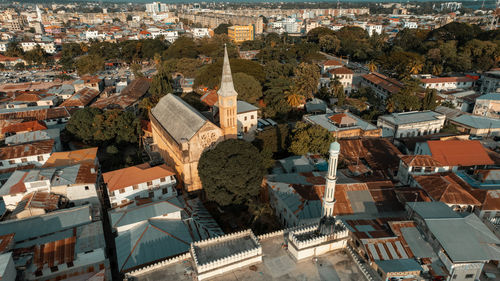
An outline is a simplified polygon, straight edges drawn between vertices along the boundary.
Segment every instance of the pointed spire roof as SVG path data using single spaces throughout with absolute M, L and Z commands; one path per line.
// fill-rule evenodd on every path
M 226 97 L 233 96 L 237 96 L 237 93 L 234 88 L 233 80 L 227 51 L 227 47 L 225 44 L 224 49 L 224 56 L 223 69 L 220 88 L 218 91 L 218 95 L 221 96 Z

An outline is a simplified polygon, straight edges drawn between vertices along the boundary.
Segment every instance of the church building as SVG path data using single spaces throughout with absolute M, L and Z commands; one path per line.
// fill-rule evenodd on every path
M 203 152 L 207 149 L 220 141 L 237 137 L 237 93 L 234 88 L 227 50 L 225 49 L 221 86 L 218 91 L 219 121 L 219 126 L 180 98 L 173 94 L 166 94 L 150 112 L 150 116 L 153 140 L 166 163 L 175 168 L 179 182 L 183 183 L 185 190 L 189 192 L 200 190 L 202 186 L 198 173 L 198 162 Z

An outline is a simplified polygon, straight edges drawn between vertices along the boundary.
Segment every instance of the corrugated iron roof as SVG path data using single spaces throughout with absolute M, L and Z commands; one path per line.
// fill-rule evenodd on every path
M 33 262 L 34 262 L 39 270 L 43 269 L 45 265 L 50 268 L 56 266 L 60 264 L 68 263 L 74 261 L 75 257 L 75 251 L 76 237 L 72 236 L 64 239 L 46 243 L 41 245 L 36 245 L 35 250 Z
M 38 155 L 52 153 L 55 141 L 50 139 L 51 140 L 46 140 L 34 142 L 26 144 L 17 145 L 0 148 L 0 159 L 6 160 Z
M 4 134 L 8 133 L 27 132 L 37 131 L 42 130 L 46 130 L 47 128 L 43 122 L 44 121 L 36 120 L 34 121 L 30 121 L 18 123 L 16 123 L 3 127 L 2 132 Z
M 403 155 L 402 154 L 401 159 L 407 166 L 418 167 L 441 167 L 443 166 L 439 161 L 435 160 L 432 156 L 428 155 Z
M 464 166 L 487 165 L 491 165 L 495 163 L 493 162 L 480 142 L 476 140 L 443 140 L 437 141 L 431 140 L 427 142 L 433 158 L 439 162 L 447 166 Z
M 93 147 L 91 148 L 70 151 L 60 152 L 56 152 L 52 153 L 48 160 L 47 160 L 43 166 L 44 168 L 49 167 L 54 167 L 67 166 L 86 162 L 90 163 L 94 163 L 96 160 L 98 147 Z
M 63 107 L 82 107 L 86 106 L 96 98 L 100 93 L 98 90 L 91 88 L 85 87 L 71 96 L 71 97 L 64 101 L 60 106 Z
M 471 205 L 479 206 L 482 204 L 468 192 L 471 188 L 468 184 L 456 177 L 451 173 L 444 173 L 442 174 L 415 176 L 414 178 L 420 187 L 426 191 L 428 195 L 436 201 L 440 201 L 446 204 Z

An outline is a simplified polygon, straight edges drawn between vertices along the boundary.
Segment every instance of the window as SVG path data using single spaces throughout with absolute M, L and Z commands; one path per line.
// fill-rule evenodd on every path
M 138 189 L 138 185 L 136 184 L 134 185 L 133 186 L 133 190 L 137 190 Z
M 0 163 L 0 167 L 3 166 L 3 162 L 1 160 Z
M 42 276 L 43 274 L 44 273 L 40 270 L 39 270 L 35 272 L 35 276 L 38 277 Z
M 149 186 L 153 185 L 152 184 L 152 181 L 148 181 L 147 184 Z
M 21 161 L 22 163 L 26 163 L 27 162 L 27 158 L 21 158 Z
M 251 119 L 254 119 L 254 115 L 251 115 Z
M 465 279 L 470 279 L 474 277 L 474 274 L 466 274 L 465 277 Z
M 123 204 L 127 203 L 127 199 L 124 199 L 120 202 Z
M 167 180 L 164 178 L 160 178 L 160 182 L 165 182 Z
M 57 272 L 58 271 L 58 267 L 56 266 L 50 268 L 51 272 Z
M 117 203 L 112 203 L 111 205 L 112 207 L 116 207 L 117 205 Z
M 89 190 L 89 186 L 85 186 L 85 190 Z
M 67 265 L 68 269 L 69 268 L 74 266 L 74 263 L 72 262 L 68 262 Z
M 43 156 L 38 156 L 37 159 L 37 161 L 43 161 L 44 160 Z
M 163 188 L 162 190 L 162 194 L 167 194 L 168 192 L 168 188 Z
M 125 193 L 125 189 L 123 188 L 118 191 L 121 193 Z
M 15 160 L 9 160 L 9 164 L 15 164 Z
M 247 121 L 247 116 L 245 116 L 244 119 L 244 121 Z

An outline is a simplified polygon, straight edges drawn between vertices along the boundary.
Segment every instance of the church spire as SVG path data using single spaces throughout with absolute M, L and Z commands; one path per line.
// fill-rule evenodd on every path
M 226 44 L 225 46 L 224 44 L 224 56 L 223 69 L 221 81 L 221 85 L 219 90 L 218 93 L 219 96 L 227 97 L 232 96 L 237 96 L 237 93 L 234 88 L 233 80 L 229 61 Z

